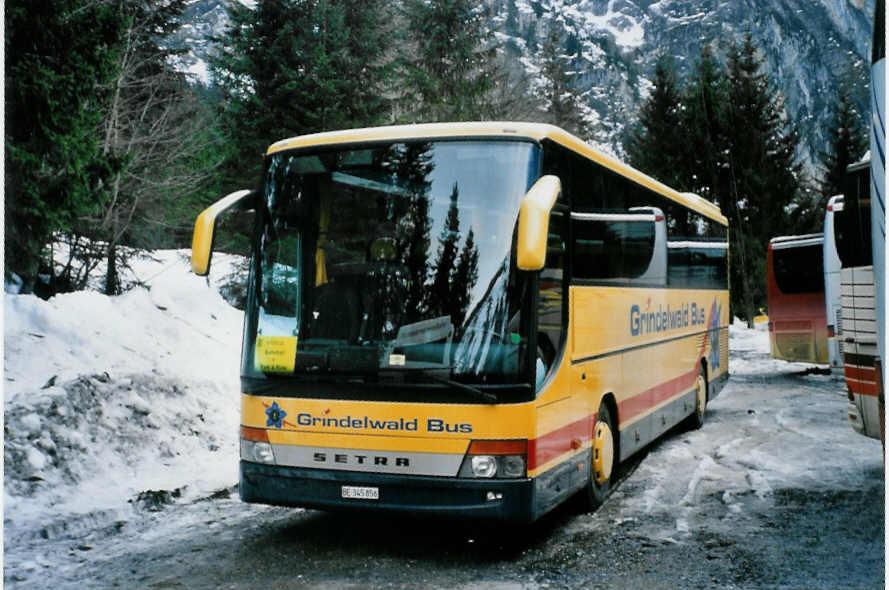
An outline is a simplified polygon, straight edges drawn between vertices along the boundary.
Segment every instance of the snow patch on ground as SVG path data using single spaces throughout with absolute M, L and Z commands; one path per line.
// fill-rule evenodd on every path
M 4 521 L 7 539 L 29 534 L 54 535 L 53 530 L 125 520 L 133 510 L 148 509 L 158 503 L 192 499 L 232 485 L 237 481 L 239 405 L 239 362 L 242 313 L 225 302 L 215 287 L 239 260 L 223 255 L 214 256 L 215 270 L 210 281 L 191 274 L 185 251 L 163 251 L 137 263 L 135 271 L 147 285 L 113 298 L 92 291 L 62 294 L 45 301 L 31 295 L 4 295 L 4 404 L 5 424 Z
M 770 358 L 768 332 L 764 329 L 750 329 L 737 320 L 730 328 L 730 380 L 718 398 L 708 404 L 706 424 L 699 430 L 674 433 L 654 445 L 634 473 L 618 489 L 620 519 L 642 523 L 646 535 L 669 543 L 702 532 L 702 527 L 712 526 L 712 515 L 700 515 L 702 505 L 718 511 L 726 528 L 755 522 L 757 514 L 767 512 L 779 492 L 800 490 L 828 492 L 865 489 L 875 473 L 883 471 L 880 443 L 853 432 L 846 415 L 845 384 L 841 376 L 812 374 L 815 365 L 782 361 Z

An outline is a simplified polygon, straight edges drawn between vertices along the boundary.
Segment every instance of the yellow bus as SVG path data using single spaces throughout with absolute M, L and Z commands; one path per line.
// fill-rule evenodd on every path
M 235 192 L 204 211 L 195 224 L 192 264 L 196 274 L 208 273 L 216 218 L 226 210 L 254 209 L 257 220 L 245 318 L 241 387 L 240 496 L 248 502 L 327 509 L 379 510 L 531 522 L 576 493 L 592 509 L 606 499 L 616 465 L 682 421 L 700 427 L 707 405 L 728 378 L 728 223 L 717 207 L 695 195 L 677 192 L 606 155 L 557 127 L 539 124 L 490 122 L 383 127 L 308 135 L 277 142 L 267 150 L 263 177 L 255 190 Z

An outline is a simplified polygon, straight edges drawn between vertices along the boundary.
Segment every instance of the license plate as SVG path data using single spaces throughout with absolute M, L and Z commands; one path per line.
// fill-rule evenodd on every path
M 379 500 L 379 487 L 342 486 L 341 491 L 342 498 L 370 500 Z

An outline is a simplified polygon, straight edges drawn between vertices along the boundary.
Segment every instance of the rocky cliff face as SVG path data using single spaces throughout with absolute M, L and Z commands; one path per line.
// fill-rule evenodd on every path
M 811 170 L 823 148 L 828 109 L 844 76 L 857 78 L 857 101 L 863 113 L 867 108 L 867 84 L 874 0 L 487 0 L 492 10 L 492 27 L 513 60 L 533 78 L 542 42 L 552 18 L 560 22 L 568 33 L 564 54 L 576 56 L 571 67 L 579 74 L 577 81 L 592 109 L 591 114 L 596 132 L 590 140 L 618 154 L 623 133 L 635 123 L 640 105 L 650 91 L 654 65 L 661 52 L 673 57 L 681 74 L 689 73 L 700 53 L 701 44 L 710 44 L 718 55 L 749 31 L 763 54 L 766 70 L 778 92 L 785 98 L 788 117 L 799 126 L 804 142 L 800 154 Z M 243 0 L 195 0 L 190 4 L 187 21 L 176 42 L 191 50 L 183 59 L 183 66 L 206 82 L 205 56 L 212 36 L 221 34 L 225 24 L 225 3 Z
M 573 60 L 572 68 L 580 74 L 579 83 L 599 117 L 595 141 L 619 153 L 621 135 L 635 121 L 641 101 L 648 95 L 654 65 L 661 52 L 673 57 L 681 74 L 688 73 L 698 58 L 702 44 L 708 44 L 721 56 L 730 42 L 739 41 L 748 30 L 763 54 L 766 71 L 785 100 L 788 117 L 798 124 L 805 144 L 800 153 L 811 168 L 824 144 L 824 125 L 841 79 L 851 76 L 857 79 L 857 101 L 863 113 L 867 106 L 867 84 L 874 0 L 495 0 L 493 4 L 497 34 L 525 64 L 532 63 L 551 19 L 559 20 L 569 33 L 565 53 L 580 56 Z

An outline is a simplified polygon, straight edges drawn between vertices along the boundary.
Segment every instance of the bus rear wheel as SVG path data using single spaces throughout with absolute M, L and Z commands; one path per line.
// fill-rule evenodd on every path
M 695 409 L 692 415 L 689 416 L 687 420 L 688 427 L 695 430 L 699 429 L 703 426 L 705 421 L 706 407 L 709 395 L 706 368 L 702 365 L 695 382 Z
M 603 504 L 607 497 L 611 486 L 612 475 L 617 463 L 615 429 L 610 409 L 603 403 L 599 409 L 593 435 L 588 480 L 583 493 L 584 507 L 589 511 L 595 510 Z

